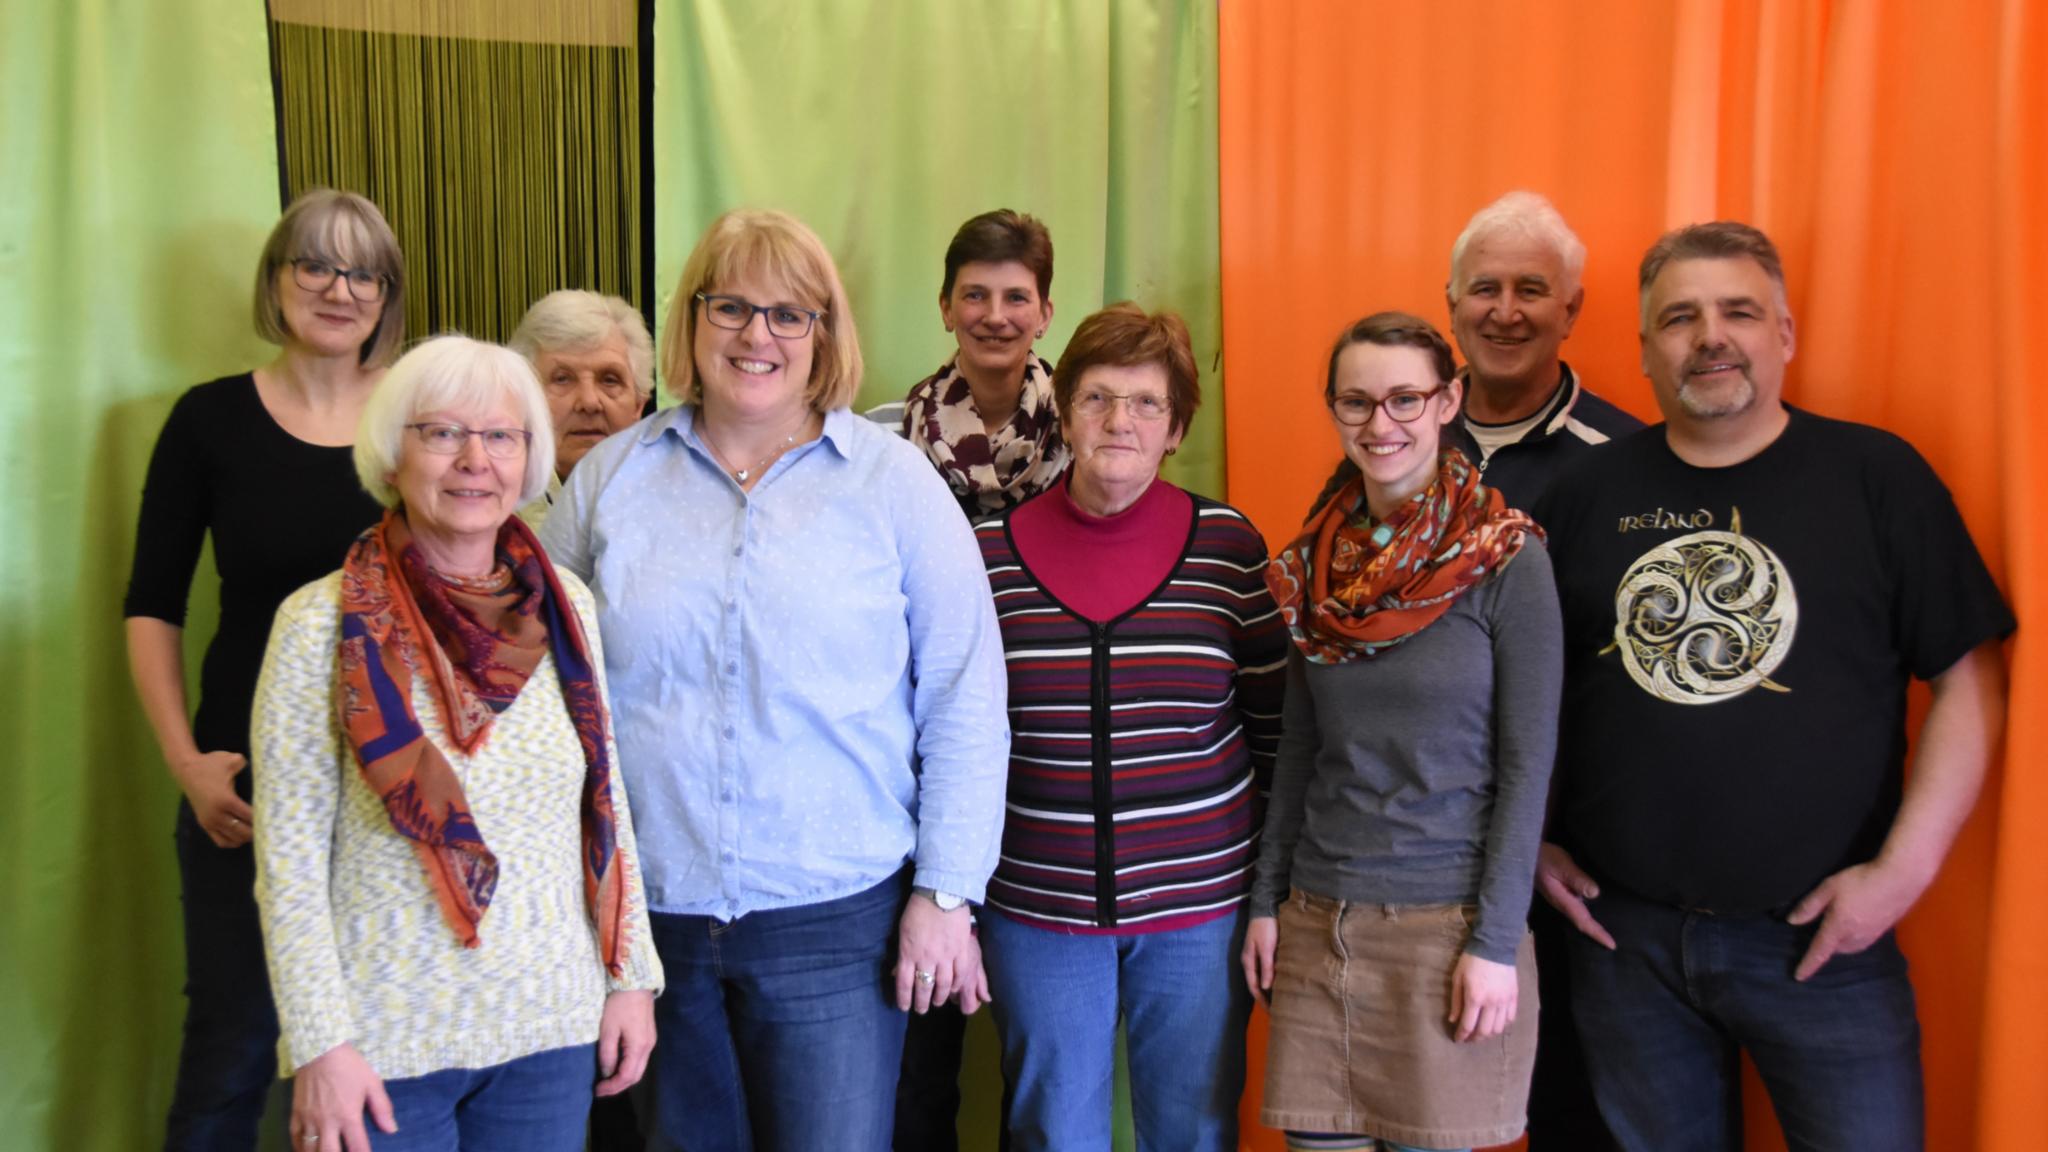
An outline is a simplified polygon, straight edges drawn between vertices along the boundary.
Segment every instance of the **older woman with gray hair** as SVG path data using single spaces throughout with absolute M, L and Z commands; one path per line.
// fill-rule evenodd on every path
M 637 421 L 653 391 L 653 345 L 642 314 L 624 299 L 590 291 L 565 289 L 552 292 L 533 304 L 509 340 L 510 349 L 528 358 L 541 382 L 555 429 L 555 465 L 544 493 L 520 509 L 521 518 L 538 529 L 570 471 L 591 447 Z
M 282 1032 L 281 1065 L 296 1078 L 291 1129 L 301 1148 L 368 1152 L 366 1116 L 378 1126 L 377 1151 L 463 1147 L 560 1152 L 580 1149 L 592 1094 L 615 1094 L 639 1079 L 654 1040 L 652 998 L 663 977 L 649 935 L 633 833 L 610 724 L 593 596 L 574 575 L 557 571 L 514 509 L 544 489 L 555 462 L 546 400 L 526 361 L 506 349 L 452 335 L 425 343 L 400 360 L 368 400 L 354 451 L 358 477 L 387 512 L 356 540 L 340 570 L 298 590 L 278 610 L 254 703 L 256 893 Z

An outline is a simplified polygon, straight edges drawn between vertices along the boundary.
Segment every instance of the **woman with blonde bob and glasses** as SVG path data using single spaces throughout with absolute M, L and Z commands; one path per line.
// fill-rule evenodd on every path
M 1181 318 L 1122 302 L 1084 319 L 1068 344 L 1051 383 L 1074 463 L 1047 491 L 977 529 L 1002 631 L 1013 731 L 1007 827 L 981 930 L 1012 1099 L 1006 1124 L 1016 1150 L 1109 1150 L 1115 1043 L 1120 1020 L 1126 1033 L 1135 1126 L 1140 1148 L 1234 1151 L 1250 1000 L 1236 973 L 1260 804 L 1278 735 L 1285 630 L 1262 580 L 1268 553 L 1258 532 L 1236 509 L 1182 490 L 1158 475 L 1186 432 L 1200 398 L 1194 355 Z
M 349 549 L 340 569 L 290 595 L 279 609 L 256 693 L 253 765 L 258 901 L 282 1030 L 282 1071 L 294 1076 L 293 1135 L 297 1149 L 360 1152 L 386 1152 L 487 1148 L 500 1152 L 578 1152 L 593 1096 L 619 1093 L 639 1079 L 654 1041 L 652 999 L 663 979 L 645 917 L 632 824 L 612 735 L 594 598 L 574 575 L 558 571 L 514 510 L 544 488 L 554 460 L 547 404 L 528 363 L 513 351 L 454 335 L 427 341 L 401 359 L 369 398 L 353 454 L 361 483 L 387 510 Z
M 124 614 L 132 678 L 164 760 L 181 791 L 175 838 L 182 897 L 188 1006 L 165 1149 L 253 1149 L 274 1073 L 278 1026 L 267 982 L 255 903 L 247 763 L 251 699 L 274 613 L 288 593 L 339 564 L 353 537 L 378 519 L 379 507 L 358 485 L 350 454 L 359 414 L 402 340 L 405 276 L 398 244 L 377 206 L 352 193 L 321 189 L 299 196 L 271 231 L 254 272 L 254 327 L 281 351 L 268 365 L 192 387 L 177 401 L 157 441 L 145 480 Z M 182 648 L 188 596 L 203 545 L 210 536 L 220 583 L 218 623 L 199 673 L 197 712 L 189 718 Z
M 996 859 L 1006 750 L 1001 642 L 972 533 L 943 481 L 912 445 L 849 410 L 863 363 L 847 297 L 827 249 L 805 225 L 779 212 L 737 210 L 713 221 L 685 264 L 663 338 L 663 374 L 683 402 L 594 447 L 571 475 L 541 534 L 551 554 L 596 591 L 616 696 L 622 763 L 640 820 L 653 933 L 670 981 L 656 1008 L 663 1042 L 653 1070 L 658 1147 L 690 1150 L 887 1150 L 906 1015 L 958 997 L 970 1011 L 986 996 L 965 902 L 979 900 Z
M 1440 436 L 1461 410 L 1450 347 L 1433 327 L 1411 315 L 1384 311 L 1351 325 L 1332 348 L 1324 393 L 1348 468 L 1266 574 L 1291 636 L 1283 730 L 1242 963 L 1252 993 L 1269 999 L 1272 1021 L 1262 1121 L 1288 1130 L 1289 1147 L 1309 1149 L 1459 1149 L 1510 1142 L 1523 1131 L 1536 1036 L 1535 959 L 1525 925 L 1555 743 L 1562 632 L 1550 564 L 1536 525 L 1481 482 L 1478 468 Z

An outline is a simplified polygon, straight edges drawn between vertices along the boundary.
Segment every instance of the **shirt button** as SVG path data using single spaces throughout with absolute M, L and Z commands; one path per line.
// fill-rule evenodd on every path
M 743 552 L 743 545 L 735 545 L 732 551 L 733 556 L 741 556 Z
M 722 730 L 723 737 L 729 740 L 735 738 L 735 728 L 728 726 Z
M 728 662 L 725 666 L 725 671 L 729 674 L 736 674 L 737 670 L 737 662 Z
M 733 798 L 733 794 L 729 789 L 721 792 L 720 797 L 721 801 L 730 802 Z
M 727 850 L 721 853 L 721 860 L 725 863 L 731 864 L 734 860 L 734 854 L 731 850 Z
M 727 611 L 732 612 L 737 611 L 738 605 L 736 599 L 728 599 L 725 605 Z

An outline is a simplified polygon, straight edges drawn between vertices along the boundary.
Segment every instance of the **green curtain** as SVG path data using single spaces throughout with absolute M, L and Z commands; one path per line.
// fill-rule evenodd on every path
M 0 287 L 0 481 L 14 515 L 0 544 L 0 869 L 0 1139 L 8 1148 L 127 1151 L 159 1144 L 182 1014 L 182 954 L 171 830 L 176 795 L 127 685 L 120 613 L 142 473 L 156 433 L 174 395 L 192 383 L 266 360 L 271 351 L 252 334 L 249 302 L 260 244 L 279 211 L 264 6 L 244 0 L 183 0 L 175 4 L 83 0 L 0 3 Z M 194 590 L 194 639 L 210 633 L 215 590 L 204 582 Z
M 741 206 L 786 208 L 814 227 L 835 254 L 852 301 L 868 366 L 862 404 L 898 400 L 953 350 L 936 312 L 944 249 L 957 225 L 978 212 L 1004 206 L 1038 215 L 1055 241 L 1054 324 L 1038 350 L 1054 360 L 1079 320 L 1104 304 L 1126 298 L 1185 315 L 1202 372 L 1204 406 L 1167 475 L 1200 492 L 1223 495 L 1216 117 L 1216 12 L 1214 2 L 1169 0 L 671 0 L 658 6 L 655 34 L 656 291 L 662 316 L 697 235 L 722 211 Z

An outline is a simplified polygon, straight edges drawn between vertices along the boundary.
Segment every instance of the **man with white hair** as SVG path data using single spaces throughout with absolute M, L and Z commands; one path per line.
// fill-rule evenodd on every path
M 1486 485 L 1499 489 L 1510 505 L 1529 510 L 1559 471 L 1595 447 L 1642 427 L 1642 422 L 1587 390 L 1560 354 L 1582 308 L 1585 247 L 1548 200 L 1533 192 L 1514 190 L 1477 211 L 1453 244 L 1447 296 L 1454 337 L 1467 366 L 1463 419 L 1446 430 L 1445 440 L 1480 465 Z M 1599 1152 L 1614 1147 L 1588 1084 L 1571 1012 L 1567 955 L 1571 926 L 1540 900 L 1531 910 L 1531 925 L 1536 933 L 1541 1001 L 1538 1052 L 1529 1105 L 1529 1138 L 1532 1152 Z
M 1534 192 L 1512 191 L 1476 212 L 1454 243 L 1446 292 L 1454 338 L 1466 363 L 1464 419 L 1451 429 L 1449 439 L 1481 467 L 1487 485 L 1500 490 L 1513 507 L 1530 508 L 1558 470 L 1584 450 L 1641 427 L 1641 422 L 1585 389 L 1560 353 L 1584 302 L 1580 280 L 1587 250 L 1549 201 Z
M 518 513 L 532 527 L 539 528 L 573 466 L 597 443 L 637 421 L 653 391 L 653 346 L 642 314 L 624 299 L 583 290 L 558 290 L 547 295 L 532 305 L 507 344 L 531 362 L 549 403 L 556 442 L 556 468 L 545 493 Z

